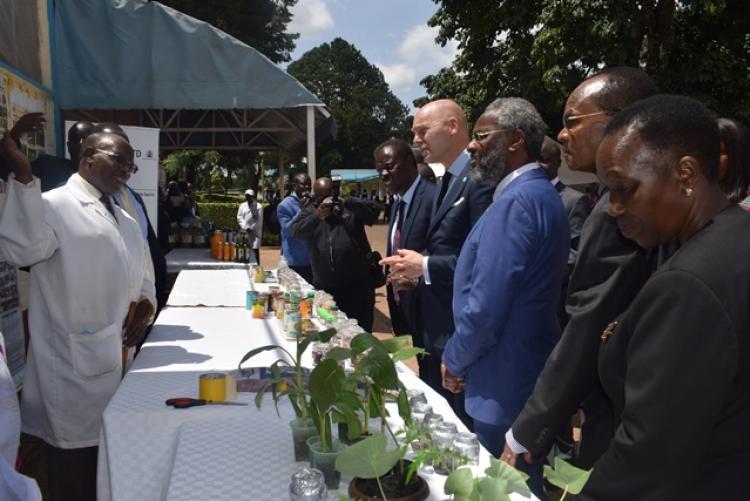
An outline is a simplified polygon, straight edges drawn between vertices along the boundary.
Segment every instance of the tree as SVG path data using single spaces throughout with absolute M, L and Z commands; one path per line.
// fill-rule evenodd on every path
M 559 128 L 565 98 L 584 78 L 604 67 L 620 65 L 640 66 L 652 76 L 663 92 L 690 95 L 703 101 L 719 115 L 750 121 L 750 3 L 743 0 L 543 0 L 486 2 L 478 0 L 433 0 L 441 5 L 428 23 L 439 28 L 438 43 L 445 44 L 450 37 L 458 40 L 460 51 L 452 66 L 422 80 L 428 95 L 416 101 L 415 106 L 439 97 L 452 97 L 467 109 L 473 122 L 493 98 L 512 95 L 524 97 L 534 103 L 552 128 Z
M 336 38 L 330 43 L 323 44 L 307 52 L 289 65 L 288 72 L 315 94 L 327 105 L 336 121 L 337 132 L 335 137 L 325 141 L 319 148 L 319 156 L 329 162 L 340 158 L 343 166 L 354 168 L 373 166 L 372 151 L 378 144 L 392 136 L 405 137 L 410 124 L 406 123 L 407 109 L 390 90 L 380 70 L 369 62 L 353 45 L 340 38 Z M 337 167 L 329 164 L 325 167 Z
M 291 60 L 291 53 L 295 47 L 295 40 L 300 37 L 298 33 L 286 33 L 287 26 L 291 19 L 290 8 L 296 4 L 297 0 L 160 0 L 161 3 L 196 18 L 207 22 L 231 35 L 259 51 L 275 63 L 287 62 Z

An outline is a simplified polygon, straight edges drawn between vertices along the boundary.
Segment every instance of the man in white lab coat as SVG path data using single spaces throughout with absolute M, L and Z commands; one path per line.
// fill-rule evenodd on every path
M 18 136 L 31 130 L 18 131 L 14 129 L 0 141 L 0 150 L 11 165 L 5 208 L 0 216 L 0 252 L 10 261 L 20 266 L 31 266 L 29 322 L 30 341 L 21 408 L 23 432 L 41 438 L 48 446 L 49 491 L 52 499 L 96 500 L 96 476 L 97 446 L 103 410 L 118 387 L 122 374 L 122 346 L 134 346 L 139 342 L 154 311 L 154 286 L 145 271 L 148 250 L 136 222 L 124 211 L 112 203 L 111 196 L 125 185 L 133 168 L 133 149 L 123 137 L 112 134 L 92 134 L 82 144 L 78 173 L 72 175 L 64 186 L 41 194 L 39 180 L 32 177 L 30 164 L 17 147 Z
M 236 218 L 241 229 L 247 232 L 255 257 L 257 263 L 260 264 L 260 258 L 259 251 L 262 237 L 263 219 L 263 206 L 255 200 L 255 191 L 249 188 L 245 193 L 246 202 L 242 203 L 238 210 Z

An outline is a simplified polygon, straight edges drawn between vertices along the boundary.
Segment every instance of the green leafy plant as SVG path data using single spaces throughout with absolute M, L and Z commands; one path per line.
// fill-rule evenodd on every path
M 331 428 L 332 419 L 334 415 L 340 420 L 344 422 L 358 434 L 359 421 L 356 414 L 361 407 L 360 401 L 356 393 L 347 389 L 345 385 L 345 375 L 343 369 L 339 366 L 337 361 L 331 358 L 327 358 L 317 365 L 310 374 L 309 383 L 310 402 L 309 411 L 319 433 L 322 452 L 330 452 L 333 447 Z
M 376 434 L 350 446 L 337 457 L 335 468 L 344 474 L 365 479 L 376 479 L 382 498 L 388 500 L 379 477 L 389 472 L 403 457 L 403 451 L 399 448 L 388 450 L 386 436 L 382 434 Z
M 289 398 L 297 417 L 306 422 L 311 416 L 309 390 L 304 386 L 303 368 L 301 363 L 303 355 L 312 342 L 328 342 L 336 333 L 335 329 L 329 329 L 303 337 L 298 337 L 296 341 L 296 356 L 291 354 L 287 349 L 279 345 L 265 345 L 254 349 L 246 353 L 239 362 L 238 367 L 241 372 L 243 363 L 262 352 L 279 350 L 285 353 L 289 359 L 278 358 L 270 367 L 272 378 L 266 381 L 256 395 L 255 402 L 256 406 L 260 409 L 266 389 L 270 386 L 278 414 L 278 401 L 285 396 Z M 283 365 L 293 369 L 293 374 L 291 378 L 283 375 Z
M 593 469 L 585 470 L 575 467 L 559 457 L 554 457 L 554 468 L 547 465 L 543 465 L 543 474 L 549 483 L 564 490 L 560 500 L 563 501 L 568 493 L 575 495 L 580 493 L 591 475 Z
M 366 434 L 370 434 L 369 423 L 371 417 L 379 417 L 381 421 L 380 432 L 385 433 L 387 426 L 387 417 L 386 402 L 395 400 L 398 404 L 399 414 L 407 424 L 412 423 L 405 389 L 398 379 L 395 363 L 424 353 L 424 349 L 411 347 L 409 337 L 403 336 L 381 340 L 369 333 L 360 333 L 351 340 L 350 348 L 334 348 L 326 356 L 339 361 L 350 359 L 354 371 L 346 377 L 345 385 L 348 390 L 355 392 L 360 389 L 359 393 L 362 404 L 362 431 Z M 359 435 L 352 434 L 350 429 L 349 438 L 355 438 Z
M 446 494 L 453 495 L 455 501 L 510 501 L 510 493 L 518 493 L 529 498 L 531 493 L 526 483 L 528 475 L 503 462 L 490 458 L 491 466 L 485 470 L 485 476 L 475 478 L 471 469 L 466 467 L 460 468 L 448 475 L 444 488 Z

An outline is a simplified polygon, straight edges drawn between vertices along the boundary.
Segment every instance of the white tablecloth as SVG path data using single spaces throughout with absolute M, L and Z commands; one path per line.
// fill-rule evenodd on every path
M 165 400 L 172 397 L 198 397 L 198 374 L 215 370 L 233 370 L 243 354 L 254 347 L 269 344 L 294 345 L 285 340 L 276 320 L 255 320 L 243 308 L 179 308 L 167 307 L 161 313 L 146 343 L 104 413 L 99 455 L 99 499 L 103 501 L 198 500 L 232 500 L 275 501 L 287 499 L 290 474 L 306 464 L 293 462 L 291 434 L 288 422 L 294 417 L 291 407 L 285 399 L 280 406 L 281 417 L 276 415 L 270 398 L 265 399 L 263 408 L 259 411 L 252 402 L 254 394 L 240 393 L 239 400 L 250 403 L 247 407 L 231 406 L 209 406 L 175 410 L 165 405 Z M 465 431 L 445 400 L 419 380 L 407 367 L 398 364 L 399 376 L 407 387 L 422 389 L 436 412 L 458 425 L 459 430 Z M 424 475 L 431 486 L 431 501 L 444 499 L 442 487 L 445 476 Z M 281 354 L 268 352 L 253 359 L 252 366 L 270 365 Z M 342 478 L 341 492 L 346 491 L 348 479 Z M 487 454 L 483 451 L 482 462 L 487 464 Z M 310 364 L 309 354 L 304 364 Z
M 252 263 L 240 263 L 216 260 L 211 256 L 209 248 L 177 248 L 172 250 L 165 256 L 167 264 L 167 273 L 176 273 L 182 270 L 202 270 L 237 269 L 248 269 L 250 265 L 255 263 L 255 259 L 253 255 L 250 256 Z
M 184 270 L 180 272 L 177 278 L 167 301 L 167 306 L 196 306 L 219 307 L 245 307 L 246 290 L 254 290 L 267 293 L 270 286 L 279 284 L 258 283 L 254 282 L 251 269 L 224 269 L 222 270 Z

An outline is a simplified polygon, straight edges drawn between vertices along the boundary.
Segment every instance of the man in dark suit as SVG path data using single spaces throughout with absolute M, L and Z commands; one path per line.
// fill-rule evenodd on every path
M 510 97 L 494 100 L 478 120 L 468 150 L 471 154 L 471 178 L 496 186 L 493 202 L 468 235 L 456 265 L 453 306 L 455 329 L 443 352 L 443 385 L 453 392 L 466 392 L 466 411 L 473 419 L 474 429 L 481 443 L 496 457 L 503 450 L 503 437 L 531 393 L 537 377 L 559 337 L 556 307 L 567 260 L 570 231 L 565 211 L 557 193 L 536 161 L 545 135 L 546 125 L 532 104 L 523 99 Z M 527 471 L 531 476 L 529 483 L 536 496 L 543 498 L 541 461 Z
M 567 272 L 564 277 L 561 295 L 558 306 L 558 317 L 563 330 L 567 322 L 567 314 L 565 310 L 565 304 L 569 279 L 576 261 L 582 227 L 592 208 L 591 199 L 585 194 L 569 187 L 562 182 L 558 176 L 558 172 L 561 164 L 561 152 L 560 145 L 549 137 L 545 137 L 540 154 L 539 164 L 546 172 L 553 185 L 558 192 L 568 215 L 571 236 Z
M 389 220 L 386 256 L 397 254 L 399 249 L 410 249 L 420 252 L 427 247 L 427 232 L 437 187 L 419 175 L 417 165 L 409 144 L 401 139 L 390 139 L 377 147 L 374 152 L 375 166 L 386 189 L 393 196 L 398 195 L 392 209 Z M 395 290 L 390 282 L 387 286 L 387 296 L 393 332 L 397 335 L 411 334 L 415 346 L 423 347 L 421 314 L 416 290 Z
M 613 432 L 611 409 L 602 393 L 596 365 L 601 333 L 608 324 L 628 307 L 651 273 L 651 263 L 646 251 L 622 235 L 614 219 L 607 214 L 609 195 L 606 191 L 593 209 L 582 229 L 577 259 L 569 284 L 567 310 L 570 318 L 559 342 L 548 359 L 531 396 L 506 436 L 506 446 L 501 459 L 515 465 L 517 454 L 527 453 L 526 460 L 544 455 L 563 426 L 570 426 L 570 417 L 581 406 L 585 416 L 579 454 L 575 461 L 580 466 L 588 469 L 606 448 Z M 618 67 L 605 70 L 587 79 L 572 92 L 565 104 L 562 131 L 558 134 L 569 168 L 595 173 L 595 156 L 605 128 L 615 114 L 629 104 L 657 93 L 656 86 L 648 75 L 636 68 Z
M 428 354 L 420 371 L 420 377 L 435 390 L 443 394 L 463 421 L 471 426 L 473 421 L 464 412 L 462 395 L 455 396 L 443 388 L 440 370 L 440 363 L 444 347 L 454 328 L 452 309 L 454 273 L 458 256 L 465 239 L 474 224 L 484 212 L 491 202 L 493 186 L 469 180 L 468 127 L 464 111 L 452 100 L 437 100 L 427 104 L 416 112 L 413 124 L 414 142 L 420 149 L 426 162 L 444 164 L 446 171 L 438 187 L 427 235 L 427 246 L 422 253 L 405 249 L 399 250 L 399 255 L 386 258 L 381 263 L 390 266 L 390 274 L 406 286 L 414 279 L 420 278 L 418 286 L 423 320 L 425 348 Z

